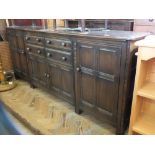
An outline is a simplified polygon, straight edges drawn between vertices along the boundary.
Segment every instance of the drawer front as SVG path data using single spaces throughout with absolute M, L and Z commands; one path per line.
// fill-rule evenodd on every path
M 150 33 L 155 34 L 155 26 L 135 26 L 134 29 L 134 31 L 139 32 L 152 32 Z
M 155 25 L 155 19 L 138 19 L 136 20 L 135 21 L 135 25 Z
M 31 43 L 40 45 L 44 45 L 44 38 L 42 37 L 36 36 L 32 36 L 26 35 L 24 38 L 27 43 Z
M 63 39 L 59 39 L 45 38 L 45 43 L 47 47 L 52 47 L 60 49 L 69 50 L 73 49 L 72 48 L 72 44 L 70 40 L 66 39 L 67 40 Z
M 33 54 L 33 55 L 45 57 L 45 52 L 43 47 L 38 46 L 34 46 L 27 44 L 25 48 L 26 48 L 26 52 L 29 54 Z
M 48 60 L 57 61 L 59 61 L 61 63 L 68 64 L 72 64 L 72 56 L 70 52 L 66 52 L 52 49 L 46 49 L 46 56 Z

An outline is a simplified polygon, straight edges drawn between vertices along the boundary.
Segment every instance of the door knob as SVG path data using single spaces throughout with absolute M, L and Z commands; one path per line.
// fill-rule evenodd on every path
M 51 44 L 51 41 L 49 40 L 46 41 L 47 44 Z
M 36 51 L 38 52 L 36 53 L 41 54 L 41 51 L 39 50 Z
M 36 41 L 40 42 L 41 40 L 42 39 L 36 38 Z
M 30 51 L 30 48 L 29 47 L 25 48 L 28 50 L 26 51 Z
M 48 73 L 46 77 L 49 78 L 50 76 Z
M 62 46 L 66 46 L 66 43 L 62 42 L 61 44 Z
M 62 60 L 66 61 L 68 59 L 66 57 L 62 57 Z
M 77 67 L 76 69 L 79 73 L 81 71 L 80 67 Z
M 47 57 L 51 57 L 51 53 L 47 53 Z
M 26 40 L 30 40 L 30 37 L 25 37 Z

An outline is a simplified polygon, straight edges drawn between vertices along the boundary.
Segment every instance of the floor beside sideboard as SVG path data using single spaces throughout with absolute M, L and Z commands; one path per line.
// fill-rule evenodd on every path
M 93 135 L 115 135 L 115 128 L 108 124 L 109 123 L 99 121 L 92 117 L 88 114 L 77 115 L 74 111 L 74 107 L 68 103 L 44 91 L 40 89 L 32 89 L 28 83 L 23 81 L 17 81 L 17 87 L 9 91 L 4 92 L 0 94 L 0 96 L 7 110 L 9 115 L 12 122 L 17 125 L 22 132 L 22 134 L 29 134 L 27 135 L 35 134 L 62 135 L 62 134 L 69 135 L 67 134 Z M 55 110 L 51 112 L 51 109 Z M 65 121 L 63 119 L 65 116 Z M 65 122 L 65 126 L 64 123 Z

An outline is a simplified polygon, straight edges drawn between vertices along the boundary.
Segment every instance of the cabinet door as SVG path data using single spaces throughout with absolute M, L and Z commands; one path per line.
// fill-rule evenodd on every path
M 20 67 L 20 52 L 19 54 L 18 50 L 14 49 L 11 50 L 12 52 L 13 64 L 15 72 L 18 73 L 20 73 L 21 70 L 20 69 L 21 65 Z
M 94 71 L 95 71 L 95 57 L 96 59 L 95 53 L 95 49 L 92 45 L 86 44 L 78 43 L 77 47 L 76 58 L 76 78 L 75 76 L 76 82 L 75 80 L 76 86 L 76 104 L 77 102 L 76 109 L 87 107 L 91 109 L 94 108 L 96 100 L 96 87 L 96 75 Z
M 44 58 L 37 58 L 37 78 L 39 79 L 40 83 L 42 86 L 46 86 L 47 84 L 47 79 L 48 75 L 47 70 L 47 64 Z
M 61 77 L 61 72 L 59 67 L 55 64 L 51 64 L 50 62 L 48 69 L 49 67 L 48 72 L 50 76 L 49 81 L 49 89 L 50 89 L 58 93 L 60 93 L 61 83 L 61 79 L 60 75 Z
M 118 91 L 119 77 L 120 61 L 120 57 L 121 49 L 114 46 L 109 45 L 100 47 L 99 45 L 87 44 L 86 44 L 81 43 L 77 45 L 77 47 L 76 76 L 76 90 L 77 94 L 76 95 L 77 109 L 81 109 L 85 110 L 94 111 L 96 115 L 101 114 L 101 115 L 105 115 L 110 121 L 115 122 L 117 110 Z
M 18 47 L 17 46 L 17 42 L 15 33 L 9 33 L 8 36 L 9 45 L 11 49 L 17 49 Z
M 120 59 L 121 49 L 113 46 L 104 46 L 102 47 L 98 47 L 97 54 L 98 55 L 97 60 L 97 67 L 98 73 L 96 82 L 97 100 L 96 105 L 98 109 L 102 113 L 106 112 L 110 119 L 114 121 L 115 123 L 117 110 L 118 94 L 119 79 L 120 65 Z
M 61 93 L 63 97 L 68 99 L 72 101 L 73 101 L 74 93 L 73 89 L 74 85 L 74 81 L 73 80 L 74 76 L 73 73 L 73 69 L 68 67 L 60 67 L 61 73 L 60 78 L 61 76 L 61 88 L 60 86 L 61 90 Z
M 38 76 L 37 71 L 38 73 L 37 66 L 37 60 L 35 56 L 29 54 L 28 57 L 28 64 L 29 76 L 32 81 L 38 82 Z
M 26 53 L 24 49 L 24 39 L 23 32 L 21 31 L 17 31 L 16 36 L 18 50 L 20 54 L 20 66 L 21 74 L 25 77 L 27 77 L 28 71 L 27 62 Z
M 25 54 L 24 50 L 18 50 L 20 62 L 20 71 L 22 75 L 22 76 L 27 77 L 28 71 L 27 63 L 26 52 Z

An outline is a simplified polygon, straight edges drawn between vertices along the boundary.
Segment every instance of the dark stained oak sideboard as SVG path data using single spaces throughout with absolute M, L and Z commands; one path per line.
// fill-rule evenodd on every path
M 98 119 L 106 121 L 113 125 L 116 129 L 116 134 L 123 134 L 129 122 L 130 111 L 132 98 L 136 61 L 135 53 L 137 49 L 133 43 L 137 40 L 142 39 L 149 33 L 141 33 L 120 31 L 116 31 L 88 32 L 69 32 L 61 30 L 42 30 L 38 27 L 19 27 L 8 27 L 7 32 L 10 48 L 11 49 L 15 75 L 20 78 L 28 81 L 32 86 L 41 88 L 66 100 L 75 106 L 76 113 L 87 112 Z

